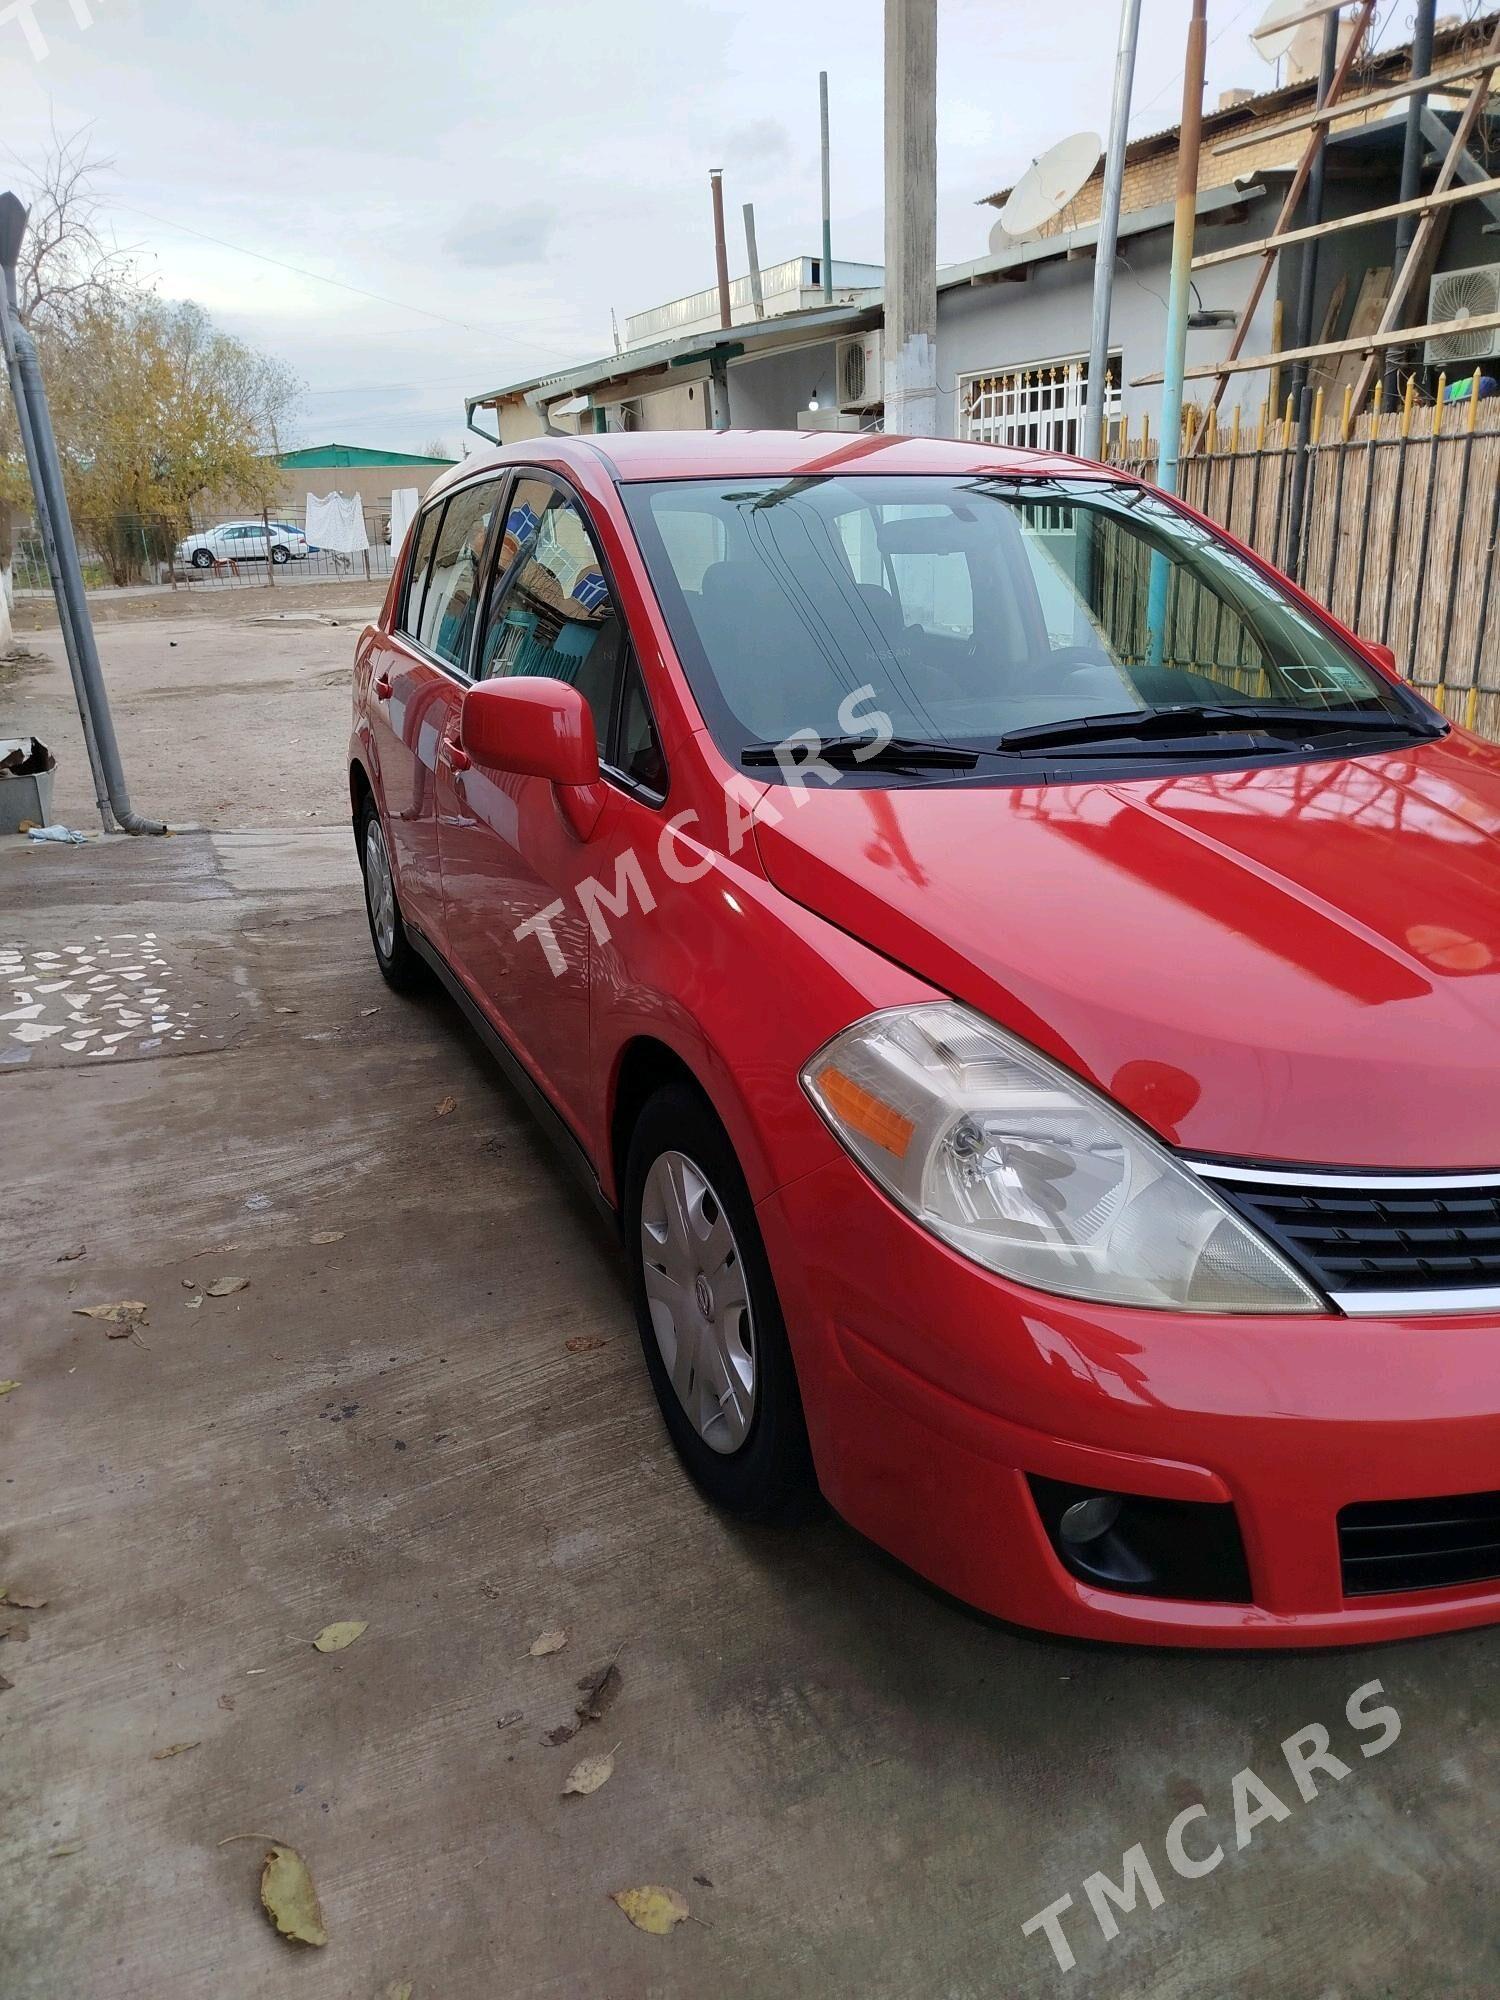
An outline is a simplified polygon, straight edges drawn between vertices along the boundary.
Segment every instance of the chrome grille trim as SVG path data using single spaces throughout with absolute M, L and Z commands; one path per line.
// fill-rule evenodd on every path
M 1449 1173 L 1399 1170 L 1357 1173 L 1315 1168 L 1299 1169 L 1268 1169 L 1216 1160 L 1185 1158 L 1182 1163 L 1205 1179 L 1274 1186 L 1309 1187 L 1393 1193 L 1500 1187 L 1500 1170 Z

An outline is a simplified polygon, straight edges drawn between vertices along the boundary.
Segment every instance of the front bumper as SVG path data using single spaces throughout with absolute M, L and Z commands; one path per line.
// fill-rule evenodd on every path
M 820 1479 L 831 1504 L 854 1526 L 938 1585 L 997 1617 L 1084 1638 L 1187 1645 L 1270 1647 L 1379 1641 L 1500 1620 L 1500 1580 L 1352 1599 L 1344 1594 L 1336 1517 L 1347 1504 L 1500 1490 L 1500 1313 L 1372 1319 L 1197 1316 L 1087 1305 L 1028 1290 L 980 1270 L 908 1220 L 846 1159 L 838 1159 L 767 1197 L 758 1210 L 793 1345 Z M 1233 1504 L 1248 1562 L 1252 1602 L 1215 1603 L 1105 1591 L 1071 1576 L 1055 1553 L 1031 1496 L 1027 1474 L 1125 1494 Z

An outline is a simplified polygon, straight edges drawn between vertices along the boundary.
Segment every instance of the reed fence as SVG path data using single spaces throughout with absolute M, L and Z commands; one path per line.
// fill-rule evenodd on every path
M 1390 647 L 1403 674 L 1452 719 L 1500 742 L 1500 593 L 1493 588 L 1500 517 L 1500 398 L 1480 399 L 1477 371 L 1468 394 L 1450 402 L 1442 379 L 1432 404 L 1419 404 L 1414 377 L 1399 408 L 1383 410 L 1378 385 L 1370 411 L 1352 416 L 1348 390 L 1336 408 L 1320 389 L 1312 400 L 1306 434 L 1300 435 L 1293 400 L 1218 424 L 1212 414 L 1201 451 L 1179 461 L 1179 495 L 1290 575 L 1360 636 Z M 1136 436 L 1126 426 L 1110 441 L 1109 461 L 1147 480 L 1155 479 L 1160 447 L 1145 418 Z M 1184 412 L 1184 452 L 1202 413 Z

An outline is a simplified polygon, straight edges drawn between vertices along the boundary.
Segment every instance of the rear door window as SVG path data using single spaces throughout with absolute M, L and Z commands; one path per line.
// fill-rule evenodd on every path
M 419 643 L 439 659 L 458 668 L 465 664 L 469 635 L 474 621 L 490 519 L 504 483 L 503 476 L 460 489 L 450 496 L 434 548 L 418 632 Z
M 441 499 L 423 511 L 414 540 L 401 621 L 401 629 L 414 639 L 418 636 L 423 599 L 432 552 L 440 524 L 445 503 Z

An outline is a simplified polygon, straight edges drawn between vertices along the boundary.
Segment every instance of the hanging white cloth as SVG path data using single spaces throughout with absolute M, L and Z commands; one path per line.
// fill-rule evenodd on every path
M 419 488 L 414 487 L 393 489 L 390 504 L 390 546 L 393 554 L 401 548 L 408 527 L 417 510 L 420 496 Z
M 362 504 L 358 496 L 334 492 L 320 497 L 309 492 L 306 499 L 305 532 L 309 544 L 318 549 L 335 553 L 355 553 L 369 548 Z

